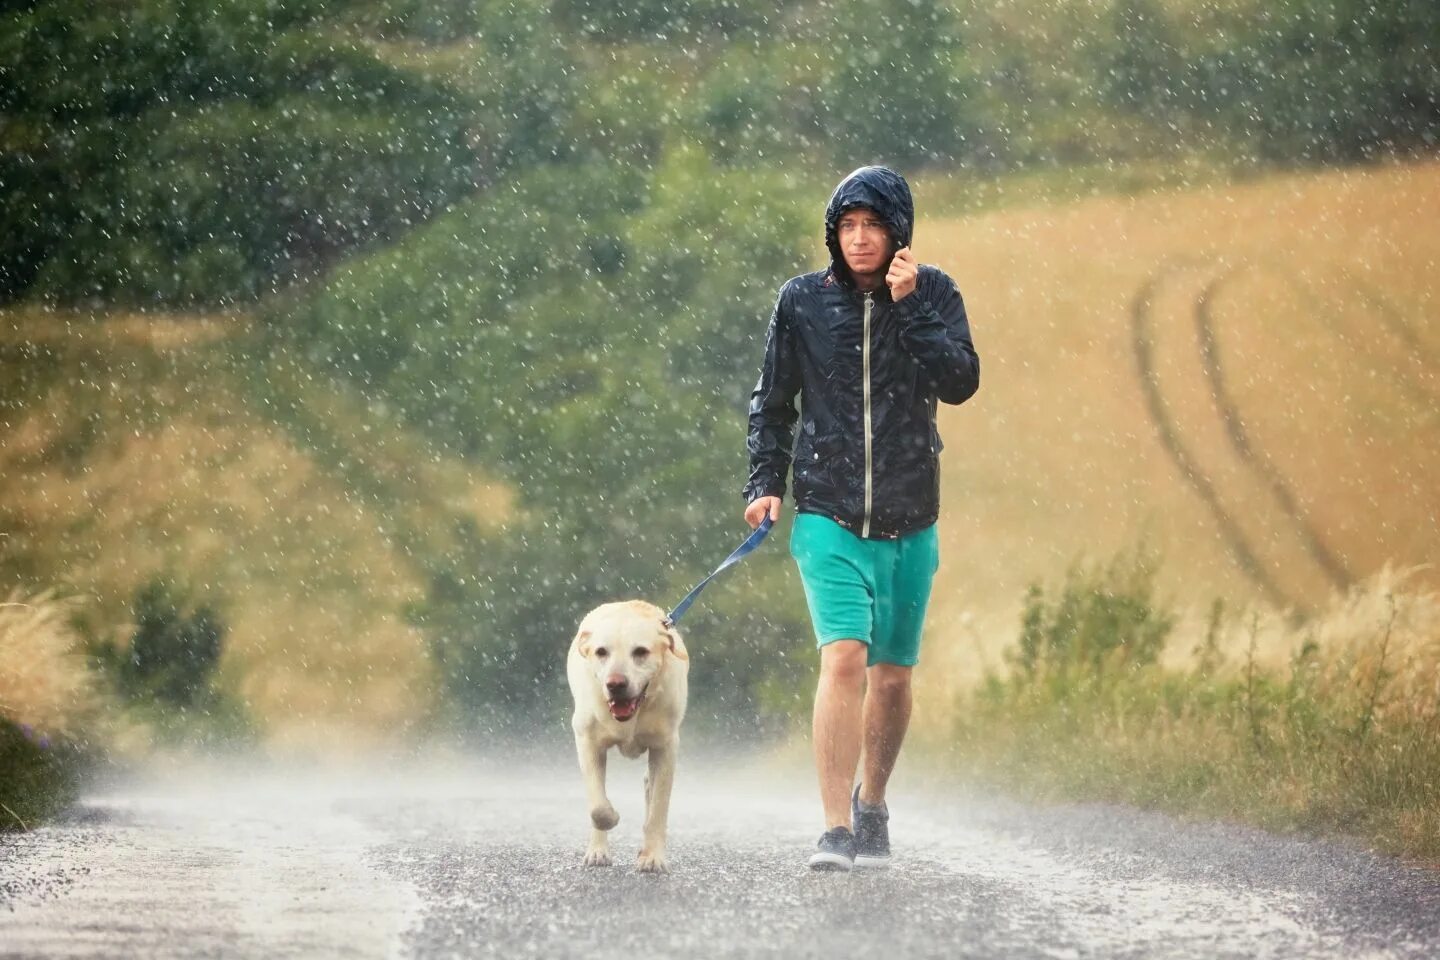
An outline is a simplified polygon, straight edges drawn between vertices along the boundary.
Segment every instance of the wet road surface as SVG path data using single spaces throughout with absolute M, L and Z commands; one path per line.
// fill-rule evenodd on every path
M 643 761 L 610 760 L 611 796 L 622 818 L 612 836 L 613 868 L 581 867 L 589 822 L 578 773 L 567 755 L 508 760 L 355 774 L 192 768 L 94 792 L 65 821 L 30 833 L 0 837 L 0 957 L 745 957 L 1440 957 L 1440 874 L 1337 844 L 1282 838 L 1231 825 L 1191 824 L 1099 804 L 1042 809 L 986 798 L 942 782 L 896 784 L 891 800 L 896 863 L 889 871 L 812 875 L 803 863 L 819 831 L 817 802 L 801 758 L 744 761 L 686 756 L 682 752 L 672 813 L 668 876 L 637 875 Z

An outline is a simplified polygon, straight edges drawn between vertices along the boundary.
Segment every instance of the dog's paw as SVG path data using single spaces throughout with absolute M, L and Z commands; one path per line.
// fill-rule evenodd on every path
M 586 867 L 603 867 L 612 865 L 612 859 L 608 849 L 591 847 L 586 853 L 583 862 Z
M 612 805 L 608 805 L 592 809 L 590 814 L 594 827 L 600 830 L 607 831 L 615 827 L 619 822 L 619 815 Z
M 668 865 L 663 852 L 652 854 L 647 851 L 642 850 L 637 860 L 636 869 L 640 873 L 663 874 L 668 873 Z

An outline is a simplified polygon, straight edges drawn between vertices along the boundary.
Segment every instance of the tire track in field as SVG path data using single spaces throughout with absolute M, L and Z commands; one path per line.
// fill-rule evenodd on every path
M 1165 448 L 1187 482 L 1210 510 L 1237 563 L 1275 606 L 1292 607 L 1293 602 L 1265 570 L 1242 528 L 1222 503 L 1218 490 L 1183 441 L 1166 405 L 1154 359 L 1154 345 L 1151 333 L 1151 312 L 1156 294 L 1164 283 L 1177 272 L 1195 263 L 1181 261 L 1158 267 L 1141 287 L 1131 305 L 1132 341 L 1138 368 L 1140 385 L 1152 421 Z
M 1225 271 L 1210 279 L 1197 297 L 1194 316 L 1200 347 L 1200 359 L 1231 446 L 1238 458 L 1262 480 L 1295 528 L 1306 550 L 1334 586 L 1342 590 L 1349 588 L 1356 578 L 1343 560 L 1326 546 L 1315 525 L 1309 518 L 1290 485 L 1265 451 L 1252 441 L 1236 403 L 1228 388 L 1218 344 L 1212 308 L 1216 295 L 1247 268 L 1243 266 Z
M 1182 270 L 1207 268 L 1221 271 L 1208 279 L 1192 305 L 1200 363 L 1222 421 L 1225 436 L 1237 458 L 1259 479 L 1280 507 L 1308 556 L 1335 587 L 1346 590 L 1357 579 L 1344 560 L 1327 546 L 1284 473 L 1250 435 L 1229 387 L 1218 342 L 1214 305 L 1221 292 L 1247 272 L 1262 271 L 1272 273 L 1316 306 L 1331 334 L 1340 339 L 1349 332 L 1341 312 L 1312 283 L 1290 270 L 1273 265 L 1247 264 L 1227 267 L 1221 262 L 1179 257 L 1157 267 L 1142 285 L 1131 305 L 1132 335 L 1142 393 L 1161 442 L 1189 485 L 1209 508 L 1235 560 L 1271 601 L 1283 606 L 1299 606 L 1264 569 L 1246 531 L 1226 507 L 1216 485 L 1181 438 L 1180 431 L 1165 402 L 1162 381 L 1154 360 L 1152 307 L 1160 288 Z M 1342 266 L 1339 273 L 1348 288 L 1371 310 L 1414 362 L 1413 368 L 1397 367 L 1373 336 L 1360 335 L 1360 349 L 1381 366 L 1391 366 L 1394 386 L 1414 399 L 1433 401 L 1440 398 L 1421 337 L 1400 308 L 1375 286 Z

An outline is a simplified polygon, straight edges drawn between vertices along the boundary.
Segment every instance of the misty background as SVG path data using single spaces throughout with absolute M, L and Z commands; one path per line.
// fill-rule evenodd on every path
M 638 596 L 669 608 L 743 537 L 744 421 L 773 295 L 785 278 L 823 265 L 821 210 L 838 178 L 864 162 L 894 165 L 916 188 L 918 258 L 949 271 L 965 294 L 985 375 L 974 402 L 943 413 L 942 565 L 926 641 L 932 735 L 949 737 L 944 703 L 1040 631 L 1032 584 L 1054 583 L 1078 562 L 1139 551 L 1151 589 L 1203 617 L 1213 601 L 1282 611 L 1291 626 L 1384 569 L 1428 562 L 1437 548 L 1437 257 L 1440 7 L 1424 0 L 1153 0 L 938 3 L 516 0 L 126 0 L 116 3 L 9 0 L 0 18 L 0 592 L 10 591 L 9 691 L 0 697 L 10 758 L 55 735 L 79 742 L 242 742 L 318 753 L 485 732 L 564 728 L 563 656 L 580 616 L 598 602 Z M 733 737 L 783 733 L 808 712 L 815 656 L 782 526 L 764 548 L 707 590 L 683 624 L 694 661 L 690 724 Z

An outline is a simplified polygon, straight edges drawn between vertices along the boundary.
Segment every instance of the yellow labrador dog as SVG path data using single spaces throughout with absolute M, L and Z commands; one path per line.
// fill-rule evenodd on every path
M 646 813 L 637 869 L 642 872 L 666 872 L 666 825 L 676 759 L 679 727 L 685 713 L 688 690 L 688 655 L 678 631 L 665 625 L 665 612 L 651 603 L 636 600 L 603 604 L 584 616 L 567 657 L 567 677 L 574 701 L 572 723 L 593 826 L 584 864 L 595 867 L 611 864 L 607 832 L 617 825 L 619 816 L 607 797 L 605 779 L 607 753 L 612 746 L 632 760 L 648 750 L 648 771 L 645 782 Z

